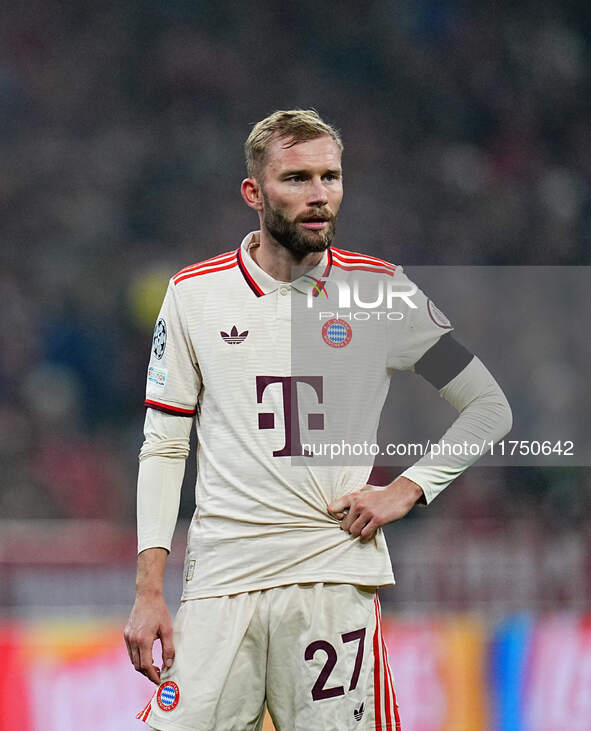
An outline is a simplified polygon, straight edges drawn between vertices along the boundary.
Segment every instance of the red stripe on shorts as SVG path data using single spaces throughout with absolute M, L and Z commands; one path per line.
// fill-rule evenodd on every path
M 378 625 L 379 629 L 379 636 L 381 644 L 383 668 L 384 668 L 384 679 L 385 701 L 385 715 L 386 729 L 390 730 L 392 726 L 392 719 L 390 701 L 390 690 L 388 684 L 388 664 L 385 649 L 385 644 L 383 638 L 381 623 L 381 609 L 379 599 L 376 595 Z
M 388 730 L 392 727 L 392 706 L 390 700 L 390 690 L 392 693 L 392 705 L 394 702 L 394 693 L 390 676 L 390 671 L 385 644 L 382 636 L 382 648 L 384 663 L 385 682 L 386 692 L 386 721 Z
M 381 716 L 381 704 L 380 681 L 380 655 L 379 632 L 379 622 L 378 613 L 377 594 L 374 600 L 374 605 L 376 620 L 373 642 L 374 662 L 374 698 L 375 720 L 375 727 L 376 731 L 382 731 Z
M 378 599 L 376 596 L 379 613 L 378 613 L 380 624 L 380 636 L 381 640 L 386 690 L 386 729 L 394 728 L 398 731 L 400 731 L 401 727 L 397 701 L 389 662 L 388 650 L 384 638 L 381 623 L 381 607 Z M 393 711 L 394 715 L 395 726 L 392 728 L 391 711 Z M 391 691 L 392 702 L 390 705 L 390 698 L 389 691 Z
M 385 662 L 388 673 L 388 678 L 392 695 L 393 706 L 395 721 L 395 729 L 398 731 L 401 729 L 401 725 L 396 696 L 390 667 L 387 647 L 384 642 Z M 382 636 L 382 640 L 384 643 L 383 636 Z
M 156 695 L 156 691 L 155 691 L 145 707 L 136 715 L 137 719 L 146 722 L 151 709 L 151 704 L 154 697 Z

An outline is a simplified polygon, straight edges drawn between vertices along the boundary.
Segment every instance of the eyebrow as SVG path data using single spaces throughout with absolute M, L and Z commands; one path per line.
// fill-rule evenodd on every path
M 294 175 L 298 175 L 302 176 L 306 175 L 310 175 L 310 171 L 306 169 L 301 169 L 297 170 L 287 170 L 280 174 L 282 178 L 288 177 Z M 323 172 L 322 175 L 329 174 L 338 175 L 338 176 L 342 175 L 342 168 L 336 168 L 334 169 L 328 169 Z

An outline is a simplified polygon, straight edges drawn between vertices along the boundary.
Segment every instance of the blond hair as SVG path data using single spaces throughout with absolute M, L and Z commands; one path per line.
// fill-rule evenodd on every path
M 299 143 L 328 135 L 334 140 L 342 153 L 343 145 L 339 131 L 335 128 L 322 120 L 315 109 L 295 109 L 293 110 L 278 110 L 254 125 L 245 143 L 245 152 L 247 172 L 249 177 L 261 177 L 269 145 L 273 139 L 277 138 L 289 140 L 285 147 L 290 147 Z

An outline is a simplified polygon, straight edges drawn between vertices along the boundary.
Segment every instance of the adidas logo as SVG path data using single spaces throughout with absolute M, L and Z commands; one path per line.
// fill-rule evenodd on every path
M 356 721 L 358 722 L 362 719 L 364 712 L 364 703 L 362 703 L 359 708 L 360 709 L 354 709 L 354 716 Z
M 231 330 L 229 334 L 223 331 L 220 331 L 220 335 L 225 342 L 229 344 L 239 344 L 244 341 L 248 334 L 248 330 L 245 331 L 239 334 L 236 326 L 234 325 Z

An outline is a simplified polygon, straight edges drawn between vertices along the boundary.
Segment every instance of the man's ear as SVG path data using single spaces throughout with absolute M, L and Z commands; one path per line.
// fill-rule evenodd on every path
M 241 194 L 247 205 L 255 210 L 260 211 L 263 209 L 263 202 L 262 189 L 256 178 L 247 178 L 242 181 L 241 188 Z

